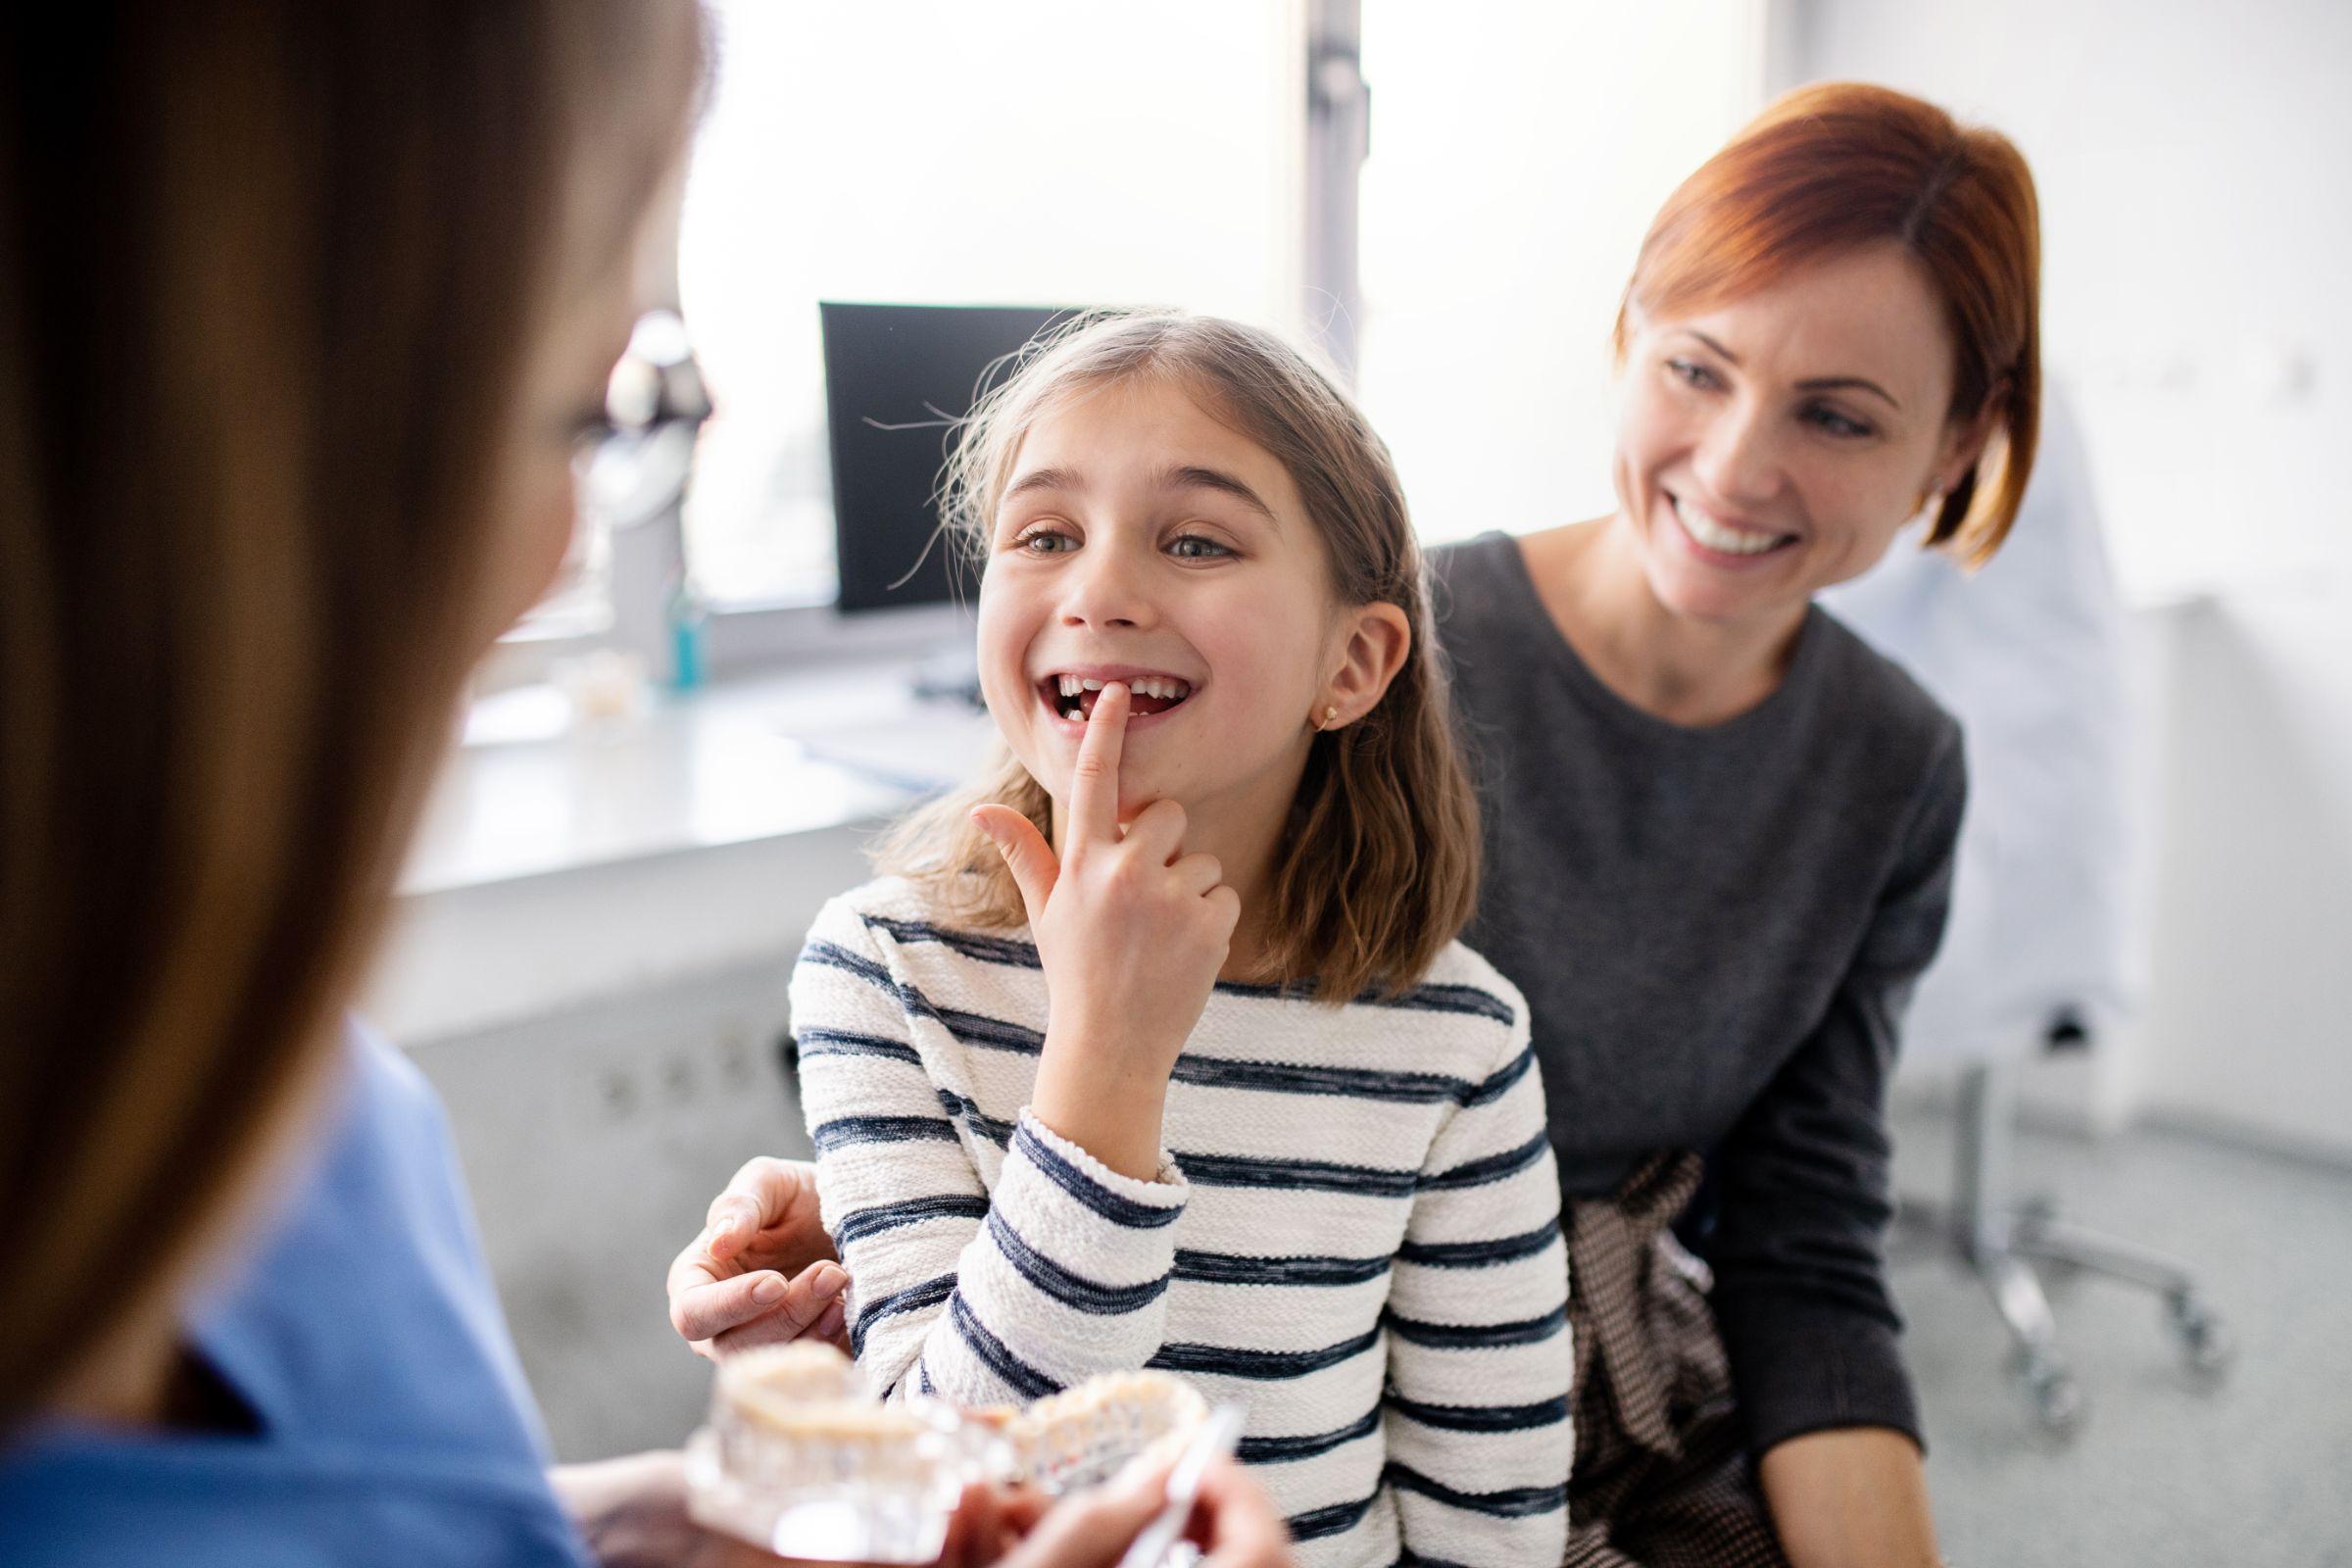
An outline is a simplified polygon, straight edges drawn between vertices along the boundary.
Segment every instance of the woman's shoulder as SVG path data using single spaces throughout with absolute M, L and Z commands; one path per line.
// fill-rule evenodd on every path
M 1499 617 L 1507 618 L 1523 602 L 1525 594 L 1514 594 L 1513 573 L 1525 576 L 1515 538 L 1499 531 L 1491 531 L 1434 548 L 1427 555 L 1433 618 L 1444 627 L 1460 621 L 1472 628 L 1486 626 Z
M 1890 747 L 1928 763 L 1958 750 L 1962 730 L 1956 718 L 1898 662 L 1878 650 L 1831 612 L 1817 605 L 1812 611 L 1810 664 L 1813 682 L 1830 701 L 1825 705 L 1840 724 L 1864 735 L 1881 756 Z

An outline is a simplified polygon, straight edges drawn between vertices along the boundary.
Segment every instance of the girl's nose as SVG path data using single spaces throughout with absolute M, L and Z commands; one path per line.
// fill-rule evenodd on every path
M 1127 549 L 1111 546 L 1085 551 L 1064 581 L 1065 593 L 1059 612 L 1064 624 L 1134 629 L 1150 625 L 1156 620 L 1141 565 Z
M 1700 438 L 1693 460 L 1693 469 L 1714 497 L 1734 506 L 1759 505 L 1777 496 L 1783 476 L 1776 444 L 1763 411 L 1735 404 L 1717 412 Z

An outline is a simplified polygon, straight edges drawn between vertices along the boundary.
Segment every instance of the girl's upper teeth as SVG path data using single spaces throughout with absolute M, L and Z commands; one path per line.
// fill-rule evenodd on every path
M 1729 554 L 1759 554 L 1779 544 L 1784 536 L 1774 533 L 1733 527 L 1716 521 L 1678 497 L 1673 504 L 1676 515 L 1688 531 L 1702 545 L 1710 549 Z
M 1189 695 L 1189 683 L 1172 677 L 1141 676 L 1127 682 L 1133 695 L 1168 700 L 1179 700 Z M 1059 692 L 1062 697 L 1074 697 L 1088 691 L 1100 691 L 1105 684 L 1104 680 L 1064 673 L 1057 677 Z

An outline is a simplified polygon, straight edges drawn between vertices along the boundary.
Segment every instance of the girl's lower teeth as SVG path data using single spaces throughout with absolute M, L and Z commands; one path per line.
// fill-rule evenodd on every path
M 1100 697 L 1100 691 L 1089 690 L 1075 696 L 1057 699 L 1057 711 L 1063 718 L 1076 722 L 1088 721 Z M 1130 718 L 1151 716 L 1170 710 L 1187 699 L 1181 698 L 1170 700 L 1130 697 Z

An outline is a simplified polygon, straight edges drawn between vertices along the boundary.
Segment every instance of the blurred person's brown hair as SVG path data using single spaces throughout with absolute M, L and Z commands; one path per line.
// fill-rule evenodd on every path
M 323 1086 L 346 1006 L 383 926 L 401 857 L 471 664 L 506 612 L 492 582 L 497 480 L 531 336 L 556 296 L 570 235 L 606 228 L 619 247 L 678 147 L 701 55 L 691 0 L 175 0 L 12 9 L 0 31 L 0 1435 L 65 1397 L 124 1342 L 163 1326 Z

